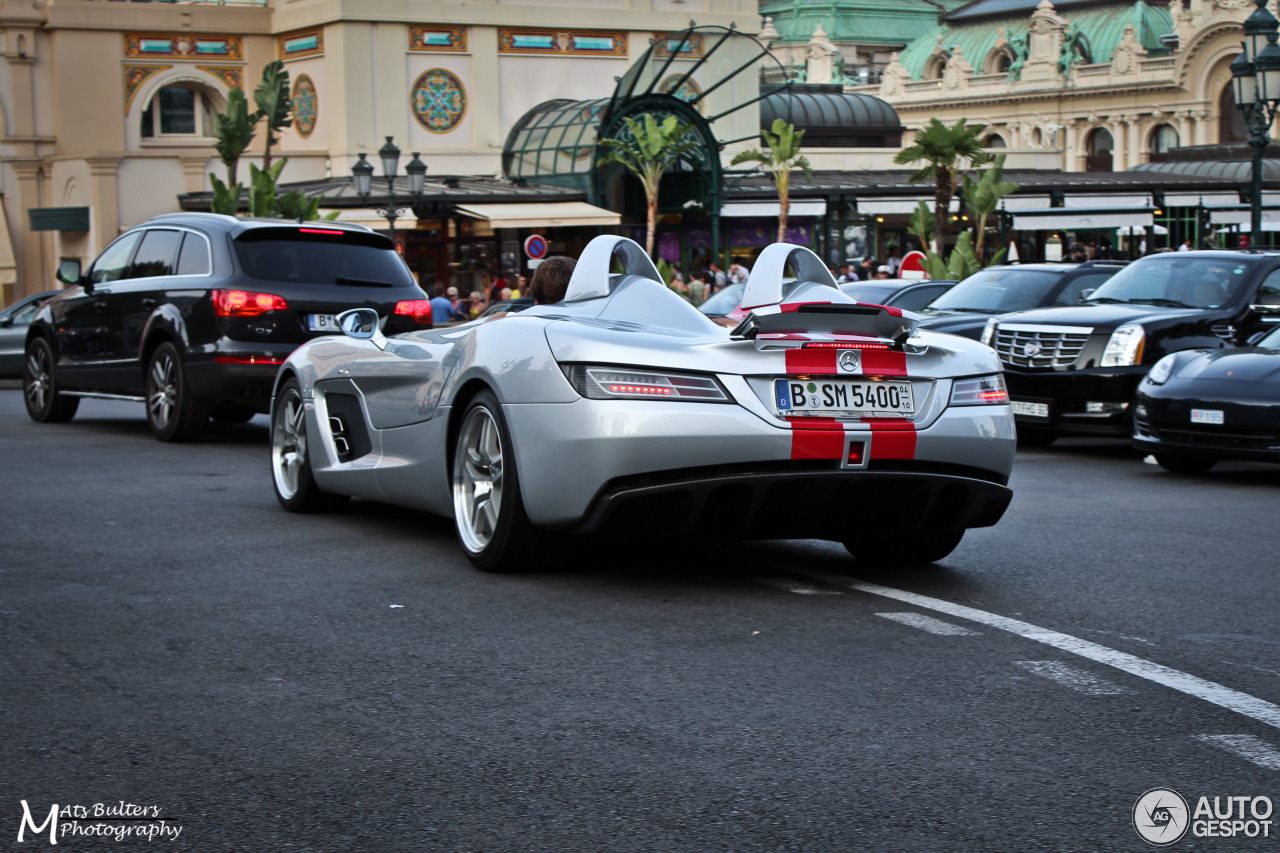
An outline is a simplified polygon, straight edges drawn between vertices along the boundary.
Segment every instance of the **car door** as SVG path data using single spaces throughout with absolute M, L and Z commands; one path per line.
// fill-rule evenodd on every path
M 104 384 L 104 365 L 110 319 L 107 314 L 113 287 L 126 275 L 135 250 L 142 236 L 140 231 L 132 231 L 118 238 L 99 255 L 85 276 L 88 284 L 74 286 L 62 297 L 52 301 L 51 310 L 56 339 L 56 370 L 59 385 L 69 390 L 102 391 Z
M 107 301 L 108 324 L 105 334 L 103 372 L 104 387 L 112 393 L 131 395 L 144 394 L 143 366 L 139 361 L 147 320 L 163 295 L 167 284 L 174 274 L 183 232 L 173 228 L 151 228 L 144 230 L 133 258 L 124 276 L 111 286 Z
M 360 349 L 351 377 L 365 400 L 373 429 L 393 428 L 429 420 L 434 414 L 445 384 L 462 357 L 455 343 L 433 343 L 415 339 L 391 338 L 383 351 L 371 345 Z

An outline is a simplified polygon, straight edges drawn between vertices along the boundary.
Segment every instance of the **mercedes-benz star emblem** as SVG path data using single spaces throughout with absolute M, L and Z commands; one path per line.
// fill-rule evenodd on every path
M 839 369 L 844 372 L 857 372 L 859 368 L 859 354 L 856 350 L 846 349 L 840 352 L 838 360 Z

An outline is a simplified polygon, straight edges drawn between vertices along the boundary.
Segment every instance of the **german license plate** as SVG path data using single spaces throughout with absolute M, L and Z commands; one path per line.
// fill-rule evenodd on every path
M 820 380 L 775 379 L 775 400 L 778 415 L 866 415 L 908 417 L 915 415 L 911 382 L 830 379 Z
M 1033 402 L 1017 400 L 1011 400 L 1011 411 L 1015 416 L 1020 415 L 1026 417 L 1042 418 L 1047 419 L 1049 416 L 1049 405 L 1045 403 Z
M 1224 410 L 1191 409 L 1191 422 L 1201 424 L 1220 425 L 1224 425 Z
M 326 314 L 307 314 L 306 318 L 308 330 L 316 332 L 338 332 L 340 331 L 334 315 Z

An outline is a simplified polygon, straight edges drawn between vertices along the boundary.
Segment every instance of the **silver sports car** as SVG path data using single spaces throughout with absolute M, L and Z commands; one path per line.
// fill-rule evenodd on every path
M 994 351 L 971 340 L 917 329 L 917 317 L 897 309 L 857 303 L 840 292 L 821 260 L 806 248 L 776 243 L 761 254 L 742 299 L 749 313 L 734 329 L 715 323 L 668 289 L 642 247 L 622 237 L 600 236 L 584 249 L 562 302 L 445 329 L 384 337 L 373 309 L 355 309 L 339 316 L 342 333 L 303 344 L 281 367 L 272 393 L 272 474 L 278 500 L 292 512 L 334 508 L 353 495 L 452 516 L 465 554 L 482 570 L 510 571 L 539 565 L 568 536 L 594 536 L 618 540 L 684 536 L 731 538 L 820 538 L 842 542 L 858 560 L 916 564 L 943 558 L 955 548 L 967 528 L 994 525 L 1006 509 L 1016 436 L 1001 368 Z

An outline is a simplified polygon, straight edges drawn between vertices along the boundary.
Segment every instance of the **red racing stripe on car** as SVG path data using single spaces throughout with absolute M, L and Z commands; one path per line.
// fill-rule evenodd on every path
M 836 374 L 839 350 L 833 349 L 818 349 L 796 348 L 786 350 L 786 373 L 791 374 Z
M 793 417 L 787 419 L 792 427 L 792 436 L 791 459 L 795 460 L 804 459 L 837 460 L 842 458 L 845 445 L 844 425 L 832 418 Z
M 829 301 L 812 301 L 814 302 L 794 303 L 783 303 L 779 306 L 781 313 L 790 313 L 797 312 L 801 306 L 822 305 L 828 305 L 833 304 Z
M 898 317 L 902 317 L 902 310 L 895 307 L 879 305 L 874 303 L 857 303 L 867 307 L 874 307 L 879 308 L 887 313 L 891 316 Z
M 901 377 L 907 377 L 906 355 L 904 352 L 883 350 L 862 350 L 862 374 L 867 375 Z
M 884 418 L 882 419 L 863 419 L 869 426 L 873 434 L 871 445 L 871 459 L 906 460 L 914 459 L 917 442 L 917 435 L 914 423 L 908 419 L 896 418 Z

